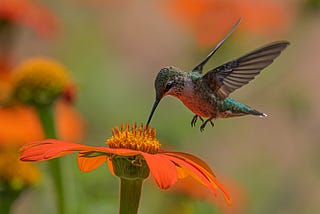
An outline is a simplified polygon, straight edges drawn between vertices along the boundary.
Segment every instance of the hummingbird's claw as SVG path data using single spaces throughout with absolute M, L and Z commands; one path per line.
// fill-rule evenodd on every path
M 196 115 L 195 114 L 191 121 L 191 127 L 195 126 L 197 119 L 198 116 Z
M 197 115 L 194 115 L 194 116 L 191 121 L 191 125 L 193 128 L 196 124 L 198 117 L 199 117 L 202 122 L 204 121 L 203 118 Z
M 200 126 L 200 130 L 201 132 L 205 130 L 204 129 L 206 125 L 206 123 L 204 123 Z
M 204 129 L 209 121 L 212 127 L 214 127 L 214 123 L 212 121 L 213 118 L 208 118 L 210 119 L 205 120 L 200 127 L 200 130 L 201 132 L 205 130 Z
M 194 127 L 195 126 L 197 121 L 198 115 L 194 115 L 194 116 L 191 121 L 191 126 Z

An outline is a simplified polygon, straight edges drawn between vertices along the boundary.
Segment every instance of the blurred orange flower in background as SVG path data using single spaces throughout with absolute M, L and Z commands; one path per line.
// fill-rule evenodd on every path
M 25 189 L 37 183 L 40 178 L 40 171 L 35 165 L 22 163 L 19 161 L 17 148 L 21 145 L 32 140 L 37 140 L 43 138 L 44 132 L 37 113 L 34 108 L 22 104 L 14 97 L 15 83 L 15 72 L 13 72 L 14 60 L 14 50 L 16 43 L 16 38 L 20 35 L 19 27 L 24 26 L 29 28 L 34 31 L 42 37 L 51 38 L 56 35 L 58 27 L 58 22 L 56 18 L 49 8 L 32 0 L 0 0 L 0 193 L 1 213 L 9 213 L 14 202 Z M 59 135 L 66 139 L 77 139 L 81 138 L 83 133 L 83 121 L 79 115 L 68 102 L 70 99 L 66 99 L 67 102 L 61 101 L 55 103 L 56 117 Z M 69 98 L 72 94 L 68 87 L 66 91 Z M 32 75 L 35 79 L 39 75 Z
M 31 79 L 26 79 L 20 80 L 24 74 L 17 75 L 17 72 L 11 72 L 6 81 L 0 79 L 1 86 L 6 83 L 7 87 L 0 88 L 0 94 L 6 94 L 2 100 L 3 106 L 0 105 L 0 145 L 10 144 L 15 145 L 21 145 L 27 142 L 43 139 L 44 135 L 40 121 L 34 107 L 24 105 L 16 102 L 13 90 L 14 84 L 27 85 L 32 83 L 32 81 L 39 82 L 40 86 L 45 84 L 45 86 L 50 85 L 50 81 L 54 81 L 46 71 L 53 69 L 52 73 L 55 73 L 55 69 L 65 69 L 54 62 L 44 58 L 34 58 L 26 61 L 19 65 L 17 69 L 24 69 L 27 73 L 29 68 L 31 73 L 32 71 Z M 55 111 L 56 123 L 58 135 L 61 139 L 75 141 L 79 141 L 82 139 L 84 131 L 84 121 L 80 115 L 70 103 L 72 100 L 74 95 L 73 84 L 63 80 L 64 76 L 57 75 L 58 80 L 61 80 L 63 85 L 65 85 L 62 92 L 62 98 L 55 102 Z M 47 78 L 48 82 L 43 82 L 42 78 Z M 26 92 L 26 88 L 24 88 L 23 91 Z
M 70 141 L 79 141 L 83 139 L 85 130 L 85 123 L 82 117 L 78 111 L 71 105 L 68 103 L 64 101 L 60 101 L 56 103 L 56 119 L 58 136 L 62 139 Z
M 71 104 L 74 94 L 74 88 L 73 83 L 69 81 L 68 75 L 64 67 L 56 61 L 41 57 L 43 58 L 32 58 L 23 62 L 16 68 L 14 72 L 7 67 L 3 66 L 6 70 L 2 70 L 2 78 L 0 78 L 0 114 L 0 181 L 1 191 L 5 193 L 0 195 L 0 202 L 6 206 L 4 213 L 9 213 L 13 203 L 24 189 L 37 183 L 40 176 L 40 172 L 37 167 L 31 164 L 26 164 L 19 161 L 18 147 L 28 142 L 43 139 L 46 134 L 40 119 L 38 109 L 31 105 L 26 105 L 38 102 L 39 105 L 48 103 L 53 106 L 53 115 L 57 132 L 60 138 L 68 140 L 81 140 L 84 132 L 84 124 L 80 115 Z
M 57 31 L 58 25 L 58 21 L 56 17 L 51 11 L 50 9 L 43 5 L 33 0 L 0 0 L 0 19 L 5 20 L 16 23 L 20 23 L 29 27 L 36 31 L 36 32 L 42 36 L 50 37 L 54 35 Z
M 288 10 L 288 3 L 274 1 L 236 0 L 229 1 L 221 0 L 168 0 L 163 3 L 163 8 L 169 17 L 173 19 L 183 26 L 191 30 L 200 45 L 212 45 L 219 41 L 228 31 L 237 20 L 242 17 L 243 19 L 240 29 L 246 31 L 259 33 L 264 35 L 277 34 L 285 31 L 288 27 L 293 16 L 293 10 Z
M 17 145 L 21 145 L 27 142 L 38 140 L 44 138 L 44 134 L 42 130 L 41 124 L 35 111 L 32 107 L 27 106 L 17 105 L 18 106 L 6 107 L 0 107 L 0 146 L 6 144 Z M 76 111 L 74 107 L 67 103 L 63 101 L 58 101 L 55 105 L 57 128 L 58 134 L 61 139 L 72 141 L 79 141 L 83 138 L 84 132 L 84 122 L 80 114 Z
M 34 111 L 31 107 L 21 106 L 15 106 L 13 107 L 0 107 L 0 145 L 10 144 L 13 145 L 20 145 L 25 143 L 30 140 L 41 139 L 43 136 L 42 129 L 38 119 Z
M 41 36 L 49 38 L 55 36 L 58 31 L 59 25 L 57 17 L 52 13 L 50 9 L 43 5 L 38 3 L 33 0 L 0 0 L 0 93 L 0 104 L 6 99 L 8 99 L 8 95 L 11 88 L 10 78 L 12 69 L 13 59 L 12 55 L 14 47 L 15 40 L 18 35 L 19 31 L 16 30 L 17 26 L 24 25 L 30 28 Z

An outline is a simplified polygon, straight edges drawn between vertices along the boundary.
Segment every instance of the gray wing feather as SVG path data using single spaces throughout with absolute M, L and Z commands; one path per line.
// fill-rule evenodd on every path
M 224 100 L 230 93 L 248 83 L 266 67 L 272 63 L 289 44 L 289 42 L 285 41 L 279 41 L 267 45 L 262 47 L 247 54 L 235 60 L 230 61 L 222 65 L 215 68 L 204 75 L 203 79 L 207 81 L 210 87 Z
M 240 23 L 241 21 L 241 17 L 235 24 L 232 28 L 225 36 L 216 46 L 202 62 L 195 67 L 192 71 L 192 72 L 196 72 L 202 74 L 202 71 L 204 66 L 215 53 L 222 45 L 225 41 L 234 31 Z

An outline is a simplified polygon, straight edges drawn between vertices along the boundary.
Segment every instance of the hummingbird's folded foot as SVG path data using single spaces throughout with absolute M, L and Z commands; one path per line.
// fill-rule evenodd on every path
M 198 117 L 199 117 L 202 122 L 204 121 L 203 118 L 197 115 L 194 115 L 194 116 L 191 121 L 191 125 L 193 128 L 196 124 Z
M 191 121 L 191 127 L 194 127 L 196 123 L 198 116 L 196 115 L 195 114 Z
M 209 121 L 212 127 L 214 127 L 214 124 L 212 120 L 214 118 L 210 118 L 206 120 L 205 120 L 200 127 L 200 130 L 201 132 L 205 130 L 204 129 Z

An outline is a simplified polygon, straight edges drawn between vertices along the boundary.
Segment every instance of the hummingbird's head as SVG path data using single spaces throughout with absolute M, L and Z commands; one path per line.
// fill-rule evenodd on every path
M 157 75 L 156 79 L 154 84 L 156 93 L 156 99 L 159 100 L 166 95 L 170 94 L 175 85 L 175 81 L 177 78 L 178 73 L 178 69 L 174 67 L 170 66 L 171 67 L 166 67 L 161 69 Z
M 158 105 L 161 99 L 166 95 L 173 93 L 177 77 L 179 73 L 179 69 L 172 66 L 168 67 L 165 67 L 161 69 L 157 75 L 156 79 L 154 84 L 156 93 L 156 98 L 153 105 L 147 124 L 148 127 L 154 112 Z

